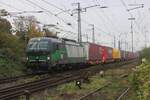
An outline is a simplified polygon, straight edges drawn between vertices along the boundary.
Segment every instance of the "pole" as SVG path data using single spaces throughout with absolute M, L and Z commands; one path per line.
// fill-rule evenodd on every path
M 127 41 L 127 50 L 129 50 L 129 46 Z
M 88 34 L 86 34 L 87 40 L 88 43 Z
M 132 41 L 132 53 L 133 51 L 133 24 L 131 19 L 131 29 Z
M 82 42 L 82 36 L 81 23 L 81 12 L 86 12 L 87 9 L 99 6 L 101 5 L 96 5 L 90 6 L 83 8 L 80 7 L 80 3 L 78 2 L 79 3 L 74 3 L 72 4 L 77 4 L 78 6 L 78 8 L 74 10 L 77 11 L 78 17 L 78 21 L 77 19 L 78 25 L 78 41 L 79 43 Z M 104 7 L 100 7 L 103 8 L 107 8 L 105 5 Z M 72 13 L 72 15 L 73 15 L 73 14 Z
M 94 27 L 94 23 L 92 26 L 92 33 L 93 43 L 95 43 L 95 38 Z
M 121 43 L 119 39 L 118 44 L 119 50 L 121 50 Z
M 133 48 L 134 48 L 133 44 L 134 46 L 133 39 L 133 21 L 132 20 L 135 20 L 135 18 L 128 18 L 128 20 L 131 20 L 131 40 L 132 44 L 131 47 L 132 45 L 132 52 L 134 51 Z
M 92 26 L 92 42 L 95 43 L 95 29 L 94 24 L 90 24 L 88 25 Z
M 116 37 L 114 35 L 114 49 L 116 46 Z
M 118 44 L 118 49 L 121 50 L 121 36 L 122 34 L 120 32 Z
M 146 31 L 145 33 L 145 49 L 147 46 L 147 42 L 146 35 Z
M 82 42 L 81 27 L 81 12 L 80 3 L 77 3 L 78 7 L 77 12 L 78 10 L 78 41 L 79 43 Z

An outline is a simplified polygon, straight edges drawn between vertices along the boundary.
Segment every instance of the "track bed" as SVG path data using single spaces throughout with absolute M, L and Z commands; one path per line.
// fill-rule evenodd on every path
M 90 78 L 90 83 L 83 83 L 82 85 L 82 89 L 80 89 L 76 86 L 75 85 L 75 80 L 74 82 L 70 82 L 66 84 L 60 85 L 54 88 L 47 89 L 43 91 L 37 93 L 33 93 L 31 96 L 32 99 L 35 100 L 45 99 L 46 100 L 52 99 L 53 100 L 81 100 L 79 99 L 88 100 L 92 100 L 90 99 L 97 100 L 113 100 L 117 98 L 123 91 L 125 89 L 129 86 L 128 81 L 128 73 L 132 71 L 130 70 L 135 67 L 138 64 L 136 63 L 129 63 L 131 64 L 123 63 L 125 64 L 121 63 L 120 64 L 116 64 L 112 65 L 108 64 L 108 65 L 104 65 L 102 68 L 97 71 L 98 72 L 101 70 L 105 70 L 105 74 L 104 77 L 100 77 L 102 76 L 98 74 L 97 75 Z M 95 94 L 88 97 L 88 99 L 83 97 L 90 93 L 110 83 L 112 84 L 105 88 L 100 91 L 97 92 L 95 96 Z M 39 99 L 37 94 L 40 94 L 40 98 Z M 103 98 L 101 99 L 96 99 L 98 98 Z M 105 66 L 105 68 L 103 67 Z M 98 93 L 99 92 L 101 93 Z M 108 96 L 109 95 L 111 96 Z

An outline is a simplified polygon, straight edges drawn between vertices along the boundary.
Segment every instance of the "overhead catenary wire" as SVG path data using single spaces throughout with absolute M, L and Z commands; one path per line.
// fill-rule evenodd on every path
M 51 3 L 45 0 L 40 0 L 50 5 L 51 6 L 52 6 L 60 10 L 64 11 L 66 11 L 62 9 Z M 64 12 L 67 13 L 70 15 L 70 13 L 68 12 Z M 91 7 L 91 6 L 90 5 L 90 7 Z M 102 31 L 102 30 L 101 29 L 101 31 Z M 103 32 L 104 32 L 104 31 L 103 30 Z
M 45 8 L 44 8 L 33 2 L 29 0 L 25 0 L 27 1 L 35 6 L 40 7 L 38 8 L 45 10 L 43 11 L 47 11 L 47 12 L 55 17 L 56 17 L 60 20 L 64 22 L 65 24 L 69 26 L 68 24 L 68 22 L 67 22 L 63 19 L 61 17 L 57 16 L 53 13 Z M 73 27 L 70 26 L 72 29 Z
M 107 32 L 111 33 L 110 30 L 107 26 L 104 19 L 99 13 L 100 12 L 98 12 L 94 10 L 93 10 L 98 17 L 100 17 L 100 18 L 103 22 L 103 24 L 107 31 L 108 29 L 109 31 Z M 88 5 L 90 4 L 86 2 Z M 98 21 L 100 21 L 99 19 Z M 98 5 L 99 5 L 99 4 L 98 3 Z M 94 25 L 95 25 L 95 24 L 94 23 Z M 99 26 L 99 25 L 98 24 L 98 26 Z
M 96 30 L 98 31 L 94 33 L 97 34 L 96 36 L 100 36 L 99 40 L 98 37 L 97 38 L 97 40 L 95 37 L 96 42 L 99 43 L 100 43 L 101 38 L 100 40 L 101 37 L 102 39 L 101 34 L 98 33 L 102 33 L 104 30 L 99 29 L 101 30 L 98 29 L 101 27 L 103 27 L 99 24 L 100 22 L 100 20 L 97 20 L 98 23 L 94 24 L 96 23 L 93 23 L 95 27 L 94 26 L 95 30 Z M 103 18 L 101 17 L 103 16 L 99 16 L 99 18 L 103 21 L 103 24 L 102 24 L 105 28 L 106 29 L 108 34 L 104 34 L 106 35 L 110 35 L 110 33 L 111 33 L 109 29 L 105 23 Z M 91 11 L 95 12 L 95 15 L 97 15 L 99 14 L 99 12 L 94 10 L 94 9 Z M 90 5 L 90 4 L 86 2 L 85 2 L 89 7 Z M 99 5 L 98 3 L 97 5 Z M 98 8 L 94 8 L 96 9 Z M 89 19 L 91 19 L 90 17 Z M 98 32 L 99 30 L 100 32 Z M 103 32 L 105 33 L 107 32 Z M 91 25 L 91 24 L 90 23 L 90 25 Z M 98 17 L 98 16 L 97 16 L 97 17 Z
M 101 29 L 99 25 L 95 24 L 95 28 L 101 32 L 106 33 L 108 34 L 104 34 L 102 35 L 107 35 L 111 37 L 112 37 L 112 35 L 110 31 L 110 29 L 108 32 L 109 27 L 108 29 L 107 25 L 105 25 L 105 22 L 103 23 L 105 28 L 106 28 L 107 32 L 105 32 L 105 31 Z M 97 14 L 99 12 L 94 13 Z M 101 5 L 99 4 L 98 4 L 96 5 Z M 104 20 L 105 19 L 101 20 L 104 21 Z M 86 1 L 86 3 L 87 3 L 87 2 Z M 89 5 L 89 4 L 88 3 L 88 5 Z M 101 17 L 101 16 L 100 15 L 100 17 Z
M 0 4 L 2 4 L 10 8 L 12 8 L 19 11 L 23 11 L 22 10 L 15 7 L 9 4 L 5 3 L 1 1 L 0 0 Z
M 25 13 L 29 13 L 27 12 L 31 13 L 34 13 L 38 11 L 24 11 L 13 6 L 12 5 L 1 2 L 0 1 L 1 4 L 6 5 L 6 6 L 14 9 L 19 11 L 21 12 L 9 12 L 13 14 L 18 13 L 20 14 Z M 47 10 L 42 8 L 41 6 L 40 8 L 48 12 L 49 12 L 51 11 L 47 11 Z M 55 15 L 52 13 L 51 13 L 51 14 Z M 42 24 L 41 21 L 40 23 Z M 37 6 L 36 4 L 35 6 Z M 42 10 L 41 12 L 43 12 Z M 65 31 L 64 29 L 63 31 Z M 31 1 L 29 1 L 29 2 L 30 2 Z M 33 4 L 33 3 L 32 2 L 32 4 Z M 35 3 L 34 2 L 34 4 L 35 4 Z M 39 6 L 38 5 L 38 7 L 39 7 Z M 12 17 L 13 17 L 13 16 L 12 15 Z M 66 32 L 67 32 L 67 31 L 66 30 Z M 68 30 L 68 32 L 69 32 L 69 31 Z M 70 32 L 71 34 L 71 31 Z M 28 1 L 28 0 L 27 0 L 27 1 Z
M 61 8 L 56 5 L 49 2 L 45 0 L 40 0 L 43 2 L 53 7 L 58 9 L 59 10 L 60 10 L 65 13 L 69 15 L 71 18 L 71 13 L 70 13 L 67 11 Z M 56 13 L 55 16 L 58 16 Z M 73 23 L 72 21 L 71 23 Z M 75 22 L 74 24 L 76 24 Z M 69 9 L 69 11 L 70 11 L 70 10 Z M 73 28 L 73 27 L 72 26 L 72 28 Z
M 106 15 L 107 17 L 106 17 L 101 21 L 105 21 L 107 23 L 104 23 L 104 27 L 106 28 L 102 28 L 99 24 L 99 22 L 97 22 L 95 26 L 96 30 L 102 33 L 109 33 L 111 32 L 109 31 L 114 32 L 117 30 L 117 26 L 114 30 L 111 30 L 111 27 L 110 28 L 108 24 L 112 25 L 111 24 L 113 23 L 111 23 L 112 21 L 111 17 L 108 16 L 110 14 Z M 43 6 L 40 4 L 36 2 L 31 0 L 28 1 L 31 1 L 43 8 L 46 9 L 46 10 L 43 10 L 50 15 L 51 15 L 50 13 L 46 11 L 47 9 L 49 11 L 53 13 L 52 17 L 53 16 L 56 17 L 55 14 L 56 16 L 55 12 L 52 12 L 51 9 L 46 8 L 45 5 L 47 5 L 41 1 L 44 1 L 48 2 L 46 3 L 58 9 L 55 9 L 55 10 L 59 9 L 61 11 L 65 11 L 65 9 L 62 9 L 60 5 L 59 7 L 56 3 L 55 5 L 54 2 L 50 2 L 49 0 L 42 0 L 40 1 L 42 2 L 39 2 L 43 4 Z M 134 27 L 136 27 L 135 30 L 140 30 L 141 32 L 142 28 L 142 25 L 146 24 L 148 22 L 142 22 L 145 21 L 144 17 L 145 16 L 141 17 L 142 18 L 137 20 L 139 21 L 135 20 L 137 21 L 133 23 L 135 24 L 139 24 L 137 25 L 139 26 L 135 25 Z M 23 11 L 24 10 L 18 7 L 15 7 L 15 6 L 8 2 L 8 3 L 3 1 L 0 1 L 0 4 L 3 4 L 3 5 L 19 11 Z M 63 21 L 61 20 L 62 18 L 65 22 L 65 24 L 67 24 L 67 20 L 70 21 L 71 19 L 68 20 L 69 19 L 65 19 L 67 18 L 65 17 L 60 16 L 61 19 L 58 18 L 58 20 Z M 88 20 L 84 19 L 82 19 L 83 23 L 87 24 L 91 24 L 90 23 Z M 77 16 L 70 16 L 71 18 L 75 18 Z M 68 13 L 68 15 L 71 15 L 69 14 L 70 12 L 65 12 L 66 15 Z M 125 4 L 129 2 L 126 2 L 124 3 L 126 7 L 129 7 Z M 131 13 L 134 17 L 134 13 L 130 12 L 127 13 Z M 29 4 L 33 5 L 33 4 L 28 2 L 28 6 Z M 96 13 L 99 17 L 101 13 L 99 13 L 99 15 Z M 73 23 L 74 26 L 76 23 Z M 103 13 L 107 14 L 106 12 Z M 38 6 L 34 5 L 35 6 L 37 7 Z M 116 23 L 113 24 L 116 25 Z M 141 23 L 143 24 L 139 25 Z M 72 30 L 70 31 L 75 31 L 73 30 Z M 146 15 L 145 18 L 147 17 Z M 22 1 L 24 0 L 20 0 Z M 2 3 L 4 2 L 4 4 Z M 113 15 L 112 17 L 114 17 Z M 112 27 L 114 27 L 113 25 Z M 16 8 L 18 9 L 15 9 Z M 88 17 L 89 19 L 89 16 Z
M 142 33 L 142 29 L 141 28 L 138 24 L 137 21 L 134 20 L 134 24 L 136 24 L 133 26 L 136 26 L 138 30 Z M 127 4 L 123 1 L 125 0 L 120 0 L 124 7 L 125 7 L 126 11 L 128 8 L 126 5 Z M 130 11 L 127 11 L 128 13 L 133 19 L 133 16 L 131 12 Z M 142 36 L 143 36 L 143 35 L 142 34 Z
M 120 0 L 124 7 L 126 11 L 130 16 L 131 17 L 133 18 L 133 16 L 131 12 L 127 10 L 129 9 L 128 8 L 125 2 L 123 1 L 125 0 Z M 139 26 L 137 22 L 134 20 L 134 22 L 136 25 L 138 30 L 141 31 Z M 135 26 L 134 24 L 133 26 Z
M 116 42 L 117 39 L 119 42 L 119 38 L 116 38 L 116 34 L 118 34 L 123 33 L 118 29 L 118 25 L 120 24 L 116 24 L 118 21 L 119 20 L 114 18 L 116 17 L 114 16 L 112 11 L 110 9 L 109 14 L 111 14 L 111 17 L 106 14 L 108 13 L 104 13 L 106 12 L 102 9 L 101 10 L 103 14 L 107 20 L 108 21 L 110 22 L 110 26 L 114 28 L 115 30 L 113 33 L 113 35 L 111 34 L 112 39 L 115 40 L 111 43 L 114 44 L 114 48 L 116 45 L 115 41 Z M 99 1 L 95 0 L 92 1 L 94 1 L 98 4 L 100 4 Z M 115 21 L 115 23 L 112 23 L 114 22 L 110 19 L 113 17 Z M 99 9 L 100 9 L 100 8 L 99 7 Z M 116 27 L 116 25 L 117 25 L 117 26 Z M 115 33 L 115 34 L 114 35 L 114 33 Z
M 45 8 L 44 8 L 30 0 L 25 0 L 36 6 L 40 8 L 41 9 L 45 10 L 47 12 L 51 15 L 57 18 L 63 22 L 67 25 L 68 25 L 68 22 L 67 22 L 63 19 L 57 16 L 53 13 Z M 70 25 L 70 27 L 71 27 L 71 26 Z
M 133 16 L 131 12 L 127 10 L 129 9 L 128 8 L 125 2 L 123 1 L 125 0 L 120 0 L 126 10 L 131 17 L 133 18 Z M 137 24 L 132 26 L 137 26 L 137 28 L 140 32 L 141 30 L 139 29 L 141 29 L 139 25 L 135 19 L 134 22 L 135 24 Z
M 62 11 L 64 11 L 65 14 L 66 13 L 70 15 L 72 14 L 68 12 L 65 12 L 66 11 L 61 8 L 57 6 L 56 5 L 49 2 L 45 0 L 40 0 L 42 1 L 49 5 L 54 7 Z M 108 33 L 98 27 L 95 27 L 100 31 L 101 31 L 105 33 Z M 83 22 L 88 25 L 89 24 L 91 23 L 89 23 L 83 19 L 82 20 Z M 76 20 L 75 18 L 77 17 L 72 17 Z
M 45 0 L 40 0 L 48 4 L 49 5 L 50 5 L 60 10 L 65 12 L 65 10 L 57 6 L 56 5 L 49 2 Z
M 116 23 L 113 23 L 109 16 L 104 12 L 104 9 L 103 11 L 100 7 L 99 10 L 101 10 L 105 17 L 103 17 L 107 19 L 107 21 L 111 22 L 109 24 L 116 29 L 117 32 L 119 33 L 118 29 L 116 27 Z M 100 3 L 96 0 L 92 0 L 94 1 L 98 4 L 100 5 Z M 113 17 L 112 15 L 111 17 Z M 97 13 L 96 12 L 96 14 L 97 14 Z M 115 26 L 114 27 L 114 25 L 115 25 Z

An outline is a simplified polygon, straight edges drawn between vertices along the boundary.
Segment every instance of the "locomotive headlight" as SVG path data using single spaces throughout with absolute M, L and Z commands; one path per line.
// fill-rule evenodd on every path
M 50 57 L 47 57 L 47 60 L 50 60 Z

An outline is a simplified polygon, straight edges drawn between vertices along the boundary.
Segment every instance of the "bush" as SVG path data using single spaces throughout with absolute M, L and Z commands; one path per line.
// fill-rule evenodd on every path
M 21 73 L 21 70 L 25 69 L 24 68 L 22 58 L 26 55 L 24 54 L 25 50 L 24 51 L 25 46 L 24 44 L 21 40 L 20 42 L 20 39 L 13 35 L 5 33 L 0 33 L 0 76 L 9 76 L 16 75 Z
M 22 64 L 20 63 L 15 62 L 15 64 L 13 61 L 3 58 L 4 59 L 0 58 L 0 76 L 1 78 L 15 76 L 22 74 L 22 72 L 23 68 L 24 68 Z
M 149 62 L 150 60 L 150 48 L 144 48 L 140 53 L 140 58 L 146 58 Z
M 21 59 L 19 58 L 23 56 L 24 56 L 24 52 L 25 44 L 19 40 L 16 36 L 9 34 L 4 33 L 0 33 L 0 54 L 10 59 L 17 60 Z
M 130 80 L 131 84 L 133 87 L 139 99 L 140 100 L 148 100 L 149 97 L 150 99 L 150 63 L 147 61 L 143 63 L 139 66 L 137 66 L 133 73 L 130 75 Z
M 20 38 L 16 36 L 11 34 L 11 28 L 12 28 L 11 24 L 7 19 L 1 18 L 0 19 L 0 76 L 10 76 L 18 74 L 20 74 L 22 69 L 24 69 L 23 65 L 25 65 L 21 62 L 23 62 L 22 59 L 24 57 L 24 53 L 25 49 L 24 51 L 25 45 L 23 41 L 22 42 Z

